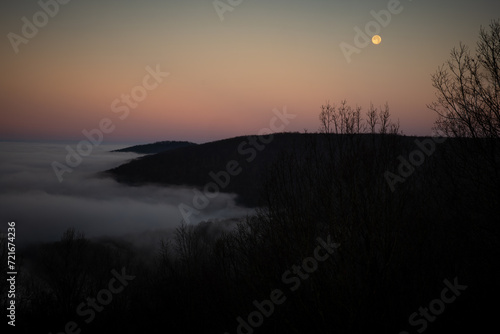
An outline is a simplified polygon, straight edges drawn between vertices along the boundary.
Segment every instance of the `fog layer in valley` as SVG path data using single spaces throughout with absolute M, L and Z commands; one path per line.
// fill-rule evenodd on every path
M 95 146 L 91 155 L 83 158 L 83 162 L 70 173 L 64 173 L 63 182 L 59 182 L 51 165 L 54 160 L 64 164 L 67 152 L 64 144 L 0 142 L 0 210 L 1 232 L 5 232 L 9 221 L 16 221 L 16 242 L 20 246 L 35 242 L 57 241 L 64 231 L 71 227 L 84 232 L 87 237 L 113 236 L 140 235 L 150 241 L 151 231 L 160 234 L 178 226 L 183 221 L 178 206 L 181 202 L 193 207 L 194 191 L 189 188 L 175 188 L 152 186 L 133 187 L 120 184 L 109 178 L 98 177 L 96 173 L 115 167 L 139 156 L 133 153 L 117 153 L 109 151 L 125 146 L 107 145 Z M 198 214 L 190 217 L 190 224 L 196 224 L 202 221 L 235 218 L 251 214 L 251 210 L 234 205 L 235 195 L 222 193 L 210 200 L 210 204 Z

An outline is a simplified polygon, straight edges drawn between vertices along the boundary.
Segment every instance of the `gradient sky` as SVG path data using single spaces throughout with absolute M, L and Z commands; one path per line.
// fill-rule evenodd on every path
M 110 118 L 115 126 L 114 131 L 105 135 L 105 142 L 151 142 L 159 140 L 185 140 L 203 142 L 246 134 L 254 134 L 269 124 L 273 109 L 287 106 L 287 110 L 297 116 L 285 130 L 290 131 L 316 131 L 319 126 L 318 116 L 321 104 L 347 99 L 350 104 L 363 106 L 365 111 L 372 101 L 376 106 L 389 102 L 394 120 L 399 118 L 403 132 L 408 135 L 430 135 L 435 115 L 425 106 L 435 99 L 429 76 L 448 58 L 450 49 L 461 41 L 475 47 L 480 26 L 500 17 L 500 1 L 428 0 L 401 0 L 403 11 L 392 17 L 390 23 L 381 29 L 382 44 L 368 46 L 352 56 L 352 63 L 347 62 L 339 46 L 341 42 L 354 44 L 354 27 L 364 28 L 366 23 L 373 20 L 370 11 L 387 9 L 388 0 L 245 0 L 231 12 L 226 12 L 222 22 L 214 8 L 213 0 L 72 0 L 59 8 L 59 12 L 26 44 L 21 44 L 16 55 L 7 36 L 11 32 L 20 35 L 25 15 L 30 21 L 40 8 L 36 0 L 0 3 L 2 41 L 0 45 L 1 70 L 0 87 L 0 140 L 83 140 L 82 130 L 96 128 L 102 118 Z M 122 120 L 111 109 L 111 103 L 142 83 L 146 66 L 157 67 L 171 74 Z

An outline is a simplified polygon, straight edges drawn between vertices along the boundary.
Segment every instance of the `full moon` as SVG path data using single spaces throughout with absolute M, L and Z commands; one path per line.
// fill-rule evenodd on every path
M 381 38 L 379 35 L 374 35 L 372 38 L 372 43 L 376 45 L 380 44 L 382 39 Z

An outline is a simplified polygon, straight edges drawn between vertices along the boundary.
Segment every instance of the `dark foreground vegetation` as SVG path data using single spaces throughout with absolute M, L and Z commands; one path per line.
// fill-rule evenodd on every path
M 232 230 L 218 233 L 210 232 L 218 226 L 212 223 L 179 227 L 173 239 L 168 240 L 152 254 L 117 240 L 90 241 L 74 231 L 68 231 L 59 242 L 33 247 L 25 252 L 18 288 L 18 328 L 28 332 L 61 332 L 68 321 L 75 321 L 84 332 L 213 333 L 237 333 L 237 316 L 248 322 L 248 315 L 258 309 L 253 303 L 269 299 L 272 291 L 280 288 L 286 298 L 254 332 L 258 333 L 332 333 L 350 333 L 415 331 L 424 325 L 410 326 L 408 318 L 440 296 L 446 280 L 468 286 L 433 322 L 427 321 L 427 333 L 453 332 L 468 326 L 478 331 L 494 321 L 498 308 L 490 301 L 498 300 L 497 282 L 500 278 L 499 266 L 498 219 L 500 213 L 497 170 L 489 169 L 476 152 L 476 144 L 489 150 L 499 142 L 448 140 L 435 146 L 435 151 L 402 182 L 396 184 L 393 193 L 384 175 L 388 170 L 397 175 L 401 156 L 407 160 L 418 147 L 415 143 L 397 135 L 321 135 L 305 137 L 302 148 L 284 153 L 268 171 L 262 194 L 266 207 L 257 215 L 237 224 Z M 314 268 L 305 279 L 291 268 L 314 254 L 319 238 L 340 244 L 333 254 Z M 99 291 L 107 288 L 115 270 L 121 272 L 134 276 L 120 293 L 114 294 L 109 305 L 99 305 Z M 90 316 L 87 297 L 97 300 L 95 319 Z M 419 138 L 432 150 L 431 139 Z M 415 321 L 426 318 L 419 315 Z
M 495 328 L 500 294 L 497 288 L 500 277 L 499 218 L 500 211 L 499 72 L 474 78 L 476 62 L 457 66 L 465 72 L 457 77 L 464 85 L 456 95 L 449 95 L 455 72 L 442 69 L 434 77 L 435 87 L 441 94 L 432 106 L 439 114 L 436 130 L 450 138 L 409 138 L 398 135 L 398 127 L 389 120 L 388 108 L 369 109 L 363 122 L 359 110 L 342 102 L 338 108 L 328 104 L 322 107 L 320 132 L 290 143 L 261 176 L 260 213 L 235 225 L 232 230 L 218 230 L 214 223 L 178 227 L 173 238 L 165 241 L 152 256 L 123 242 L 109 240 L 91 241 L 69 229 L 59 242 L 33 247 L 25 252 L 23 264 L 19 267 L 17 329 L 27 333 L 40 332 L 65 332 L 112 333 L 399 333 L 430 333 L 483 332 Z M 466 51 L 455 53 L 449 65 L 467 63 Z M 500 26 L 492 24 L 493 40 L 500 42 Z M 319 239 L 337 244 L 325 246 Z M 7 287 L 2 285 L 2 297 Z

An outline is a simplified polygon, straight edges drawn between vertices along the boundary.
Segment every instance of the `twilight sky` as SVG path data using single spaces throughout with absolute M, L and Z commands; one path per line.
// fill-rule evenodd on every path
M 450 49 L 461 41 L 475 47 L 480 26 L 500 17 L 500 0 L 402 0 L 397 11 L 380 31 L 383 43 L 362 48 L 347 61 L 340 47 L 342 42 L 355 46 L 355 27 L 362 28 L 374 18 L 369 11 L 381 12 L 396 0 L 221 0 L 218 14 L 212 0 L 61 0 L 57 12 L 53 6 L 46 7 L 55 12 L 45 22 L 38 2 L 34 0 L 1 2 L 0 85 L 0 140 L 84 140 L 82 130 L 97 128 L 102 119 L 109 118 L 114 129 L 103 135 L 106 142 L 151 142 L 159 140 L 186 140 L 202 142 L 258 132 L 269 125 L 273 109 L 286 106 L 289 113 L 297 114 L 285 131 L 318 130 L 320 106 L 327 100 L 338 103 L 344 97 L 350 104 L 363 106 L 365 112 L 370 102 L 380 106 L 389 101 L 394 120 L 399 117 L 404 134 L 430 135 L 435 115 L 425 107 L 435 97 L 429 76 L 449 57 Z M 23 16 L 33 23 L 34 16 L 40 26 L 36 34 L 25 26 L 24 33 L 34 35 L 23 40 Z M 142 101 L 120 100 L 131 93 Z M 239 4 L 223 12 L 228 3 Z M 165 74 L 150 76 L 157 69 Z M 56 0 L 41 0 L 50 4 Z

